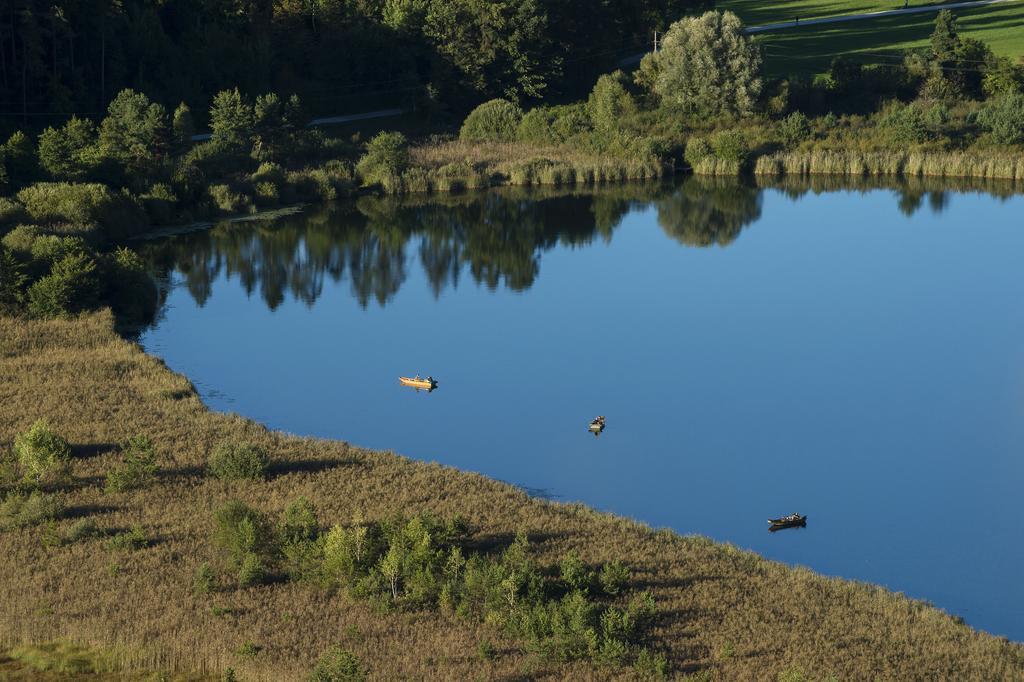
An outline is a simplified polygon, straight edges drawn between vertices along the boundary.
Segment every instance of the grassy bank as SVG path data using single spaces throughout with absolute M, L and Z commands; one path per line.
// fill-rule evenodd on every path
M 122 651 L 120 665 L 214 673 L 232 667 L 242 679 L 298 679 L 308 674 L 325 650 L 338 644 L 356 655 L 371 679 L 482 678 L 598 679 L 637 675 L 629 669 L 545 659 L 493 625 L 431 610 L 391 608 L 293 581 L 196 591 L 196 569 L 210 558 L 211 512 L 230 497 L 276 514 L 299 495 L 311 500 L 326 523 L 384 519 L 398 511 L 465 517 L 478 547 L 507 544 L 517 531 L 526 531 L 540 562 L 556 564 L 571 549 L 591 567 L 618 558 L 631 568 L 630 588 L 651 591 L 658 613 L 645 644 L 666 656 L 673 675 L 692 674 L 705 679 L 965 679 L 1021 679 L 1024 646 L 977 632 L 937 609 L 872 586 L 826 578 L 700 538 L 661 531 L 583 507 L 534 500 L 516 488 L 475 475 L 335 442 L 306 439 L 269 431 L 245 419 L 206 411 L 188 381 L 114 334 L 109 313 L 62 321 L 0 320 L 0 443 L 8 443 L 40 416 L 72 443 L 71 478 L 46 489 L 62 501 L 64 512 L 52 523 L 0 533 L 0 549 L 8 559 L 0 592 L 0 647 L 8 649 L 27 642 L 66 640 Z M 149 435 L 164 458 L 154 486 L 133 492 L 103 492 L 105 477 L 121 460 L 116 444 L 135 434 Z M 221 481 L 204 474 L 208 454 L 223 439 L 252 443 L 270 454 L 272 465 L 265 481 Z M 95 537 L 60 543 L 85 519 L 107 535 L 138 526 L 150 541 L 132 552 Z

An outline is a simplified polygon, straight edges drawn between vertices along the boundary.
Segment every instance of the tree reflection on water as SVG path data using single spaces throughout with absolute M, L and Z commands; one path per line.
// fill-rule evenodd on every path
M 322 206 L 269 222 L 222 223 L 211 229 L 147 243 L 142 250 L 156 272 L 165 278 L 176 270 L 198 306 L 205 304 L 218 277 L 238 278 L 249 296 L 257 292 L 271 310 L 278 308 L 288 294 L 312 307 L 323 291 L 325 277 L 336 283 L 347 279 L 353 296 L 364 309 L 373 300 L 383 307 L 397 294 L 408 276 L 409 260 L 417 257 L 435 298 L 468 276 L 478 285 L 524 292 L 539 278 L 542 255 L 556 246 L 583 247 L 597 240 L 610 241 L 628 211 L 652 205 L 664 234 L 688 247 L 728 246 L 761 215 L 763 188 L 774 187 L 795 199 L 807 193 L 843 190 L 866 191 L 882 187 L 894 190 L 899 208 L 909 216 L 927 200 L 933 212 L 942 212 L 949 202 L 948 189 L 981 190 L 1007 196 L 1015 189 L 994 185 L 956 187 L 945 181 L 919 179 L 883 181 L 824 177 L 758 181 L 757 185 L 722 178 L 690 178 L 674 183 L 633 184 L 595 189 L 507 188 L 476 193 L 398 197 L 361 197 L 356 201 Z

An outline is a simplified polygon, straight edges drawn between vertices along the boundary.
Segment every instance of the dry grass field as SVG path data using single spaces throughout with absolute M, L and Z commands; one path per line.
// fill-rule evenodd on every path
M 246 419 L 207 411 L 188 381 L 112 332 L 112 317 L 104 313 L 67 321 L 0 320 L 0 447 L 4 448 L 41 416 L 73 444 L 73 481 L 57 488 L 66 508 L 55 528 L 37 527 L 0 532 L 0 652 L 30 643 L 68 641 L 108 650 L 118 667 L 216 675 L 231 666 L 242 680 L 302 680 L 327 648 L 338 644 L 356 654 L 373 680 L 418 679 L 488 680 L 631 678 L 631 669 L 548 662 L 535 657 L 495 628 L 437 612 L 398 611 L 382 614 L 368 603 L 291 582 L 197 594 L 192 588 L 196 567 L 209 559 L 212 510 L 232 496 L 276 515 L 300 494 L 315 503 L 322 523 L 347 523 L 355 516 L 376 520 L 399 510 L 465 516 L 481 545 L 506 542 L 518 529 L 526 531 L 542 561 L 555 562 L 570 549 L 592 564 L 618 557 L 632 567 L 634 588 L 652 591 L 659 611 L 648 645 L 669 657 L 671 677 L 713 680 L 1024 680 L 1024 646 L 975 631 L 941 611 L 874 586 L 827 578 L 701 538 L 662 531 L 576 505 L 563 505 L 532 498 L 511 486 L 437 465 L 414 462 L 394 454 L 272 432 Z M 136 492 L 104 494 L 104 475 L 116 463 L 116 444 L 137 433 L 151 437 L 165 458 L 158 484 Z M 208 452 L 223 438 L 258 444 L 272 454 L 271 476 L 264 482 L 222 482 L 203 474 Z M 99 537 L 62 545 L 44 540 L 86 517 L 110 532 L 141 525 L 153 542 L 139 551 L 109 550 Z M 481 641 L 493 642 L 495 656 L 481 656 Z

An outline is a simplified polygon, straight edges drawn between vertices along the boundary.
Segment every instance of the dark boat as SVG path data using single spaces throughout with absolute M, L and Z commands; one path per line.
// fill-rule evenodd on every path
M 605 416 L 599 416 L 591 421 L 587 429 L 592 432 L 596 436 L 600 434 L 604 430 L 605 426 Z
M 769 531 L 773 532 L 782 529 L 794 527 L 806 527 L 806 515 L 800 515 L 795 513 L 790 515 L 774 519 L 769 519 Z

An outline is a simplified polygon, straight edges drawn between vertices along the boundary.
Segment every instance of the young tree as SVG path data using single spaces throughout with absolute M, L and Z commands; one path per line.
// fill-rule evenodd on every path
M 4 246 L 0 244 L 0 315 L 13 315 L 20 312 L 24 299 L 24 287 L 26 279 L 19 262 Z
M 174 143 L 180 148 L 185 148 L 191 143 L 191 139 L 195 132 L 194 122 L 191 109 L 183 102 L 178 105 L 173 114 L 172 129 Z
M 25 185 L 37 179 L 38 175 L 38 160 L 35 147 L 29 137 L 21 131 L 15 131 L 2 147 L 4 165 L 8 175 L 8 181 L 15 186 Z
M 759 48 L 743 31 L 742 23 L 734 13 L 713 11 L 698 17 L 688 17 L 674 23 L 665 35 L 661 49 L 644 57 L 636 81 L 650 88 L 665 105 L 692 116 L 713 116 L 722 114 L 742 116 L 752 112 L 762 88 L 760 75 L 761 57 Z
M 235 151 L 247 149 L 251 143 L 254 124 L 254 114 L 253 107 L 242 96 L 237 88 L 219 92 L 215 97 L 210 111 L 212 135 L 212 141 L 223 148 Z
M 616 71 L 610 74 L 605 74 L 600 77 L 594 87 L 587 101 L 587 110 L 592 124 L 595 130 L 605 133 L 618 130 L 624 117 L 628 117 L 636 112 L 636 106 L 632 96 L 624 86 L 625 76 L 622 71 Z
M 167 113 L 162 105 L 152 102 L 143 94 L 127 89 L 120 92 L 109 105 L 108 114 L 101 123 L 99 134 L 99 150 L 105 157 L 113 159 L 122 165 L 131 177 L 150 179 L 158 169 L 158 165 L 167 153 L 170 139 Z
M 95 145 L 96 141 L 96 127 L 90 120 L 72 117 L 62 128 L 47 127 L 39 137 L 38 150 L 39 162 L 43 169 L 55 179 L 77 181 L 84 180 L 96 165 Z
M 956 18 L 950 10 L 941 10 L 936 17 L 935 26 L 930 39 L 932 52 L 935 59 L 942 63 L 952 62 L 955 58 L 960 42 L 957 30 Z

